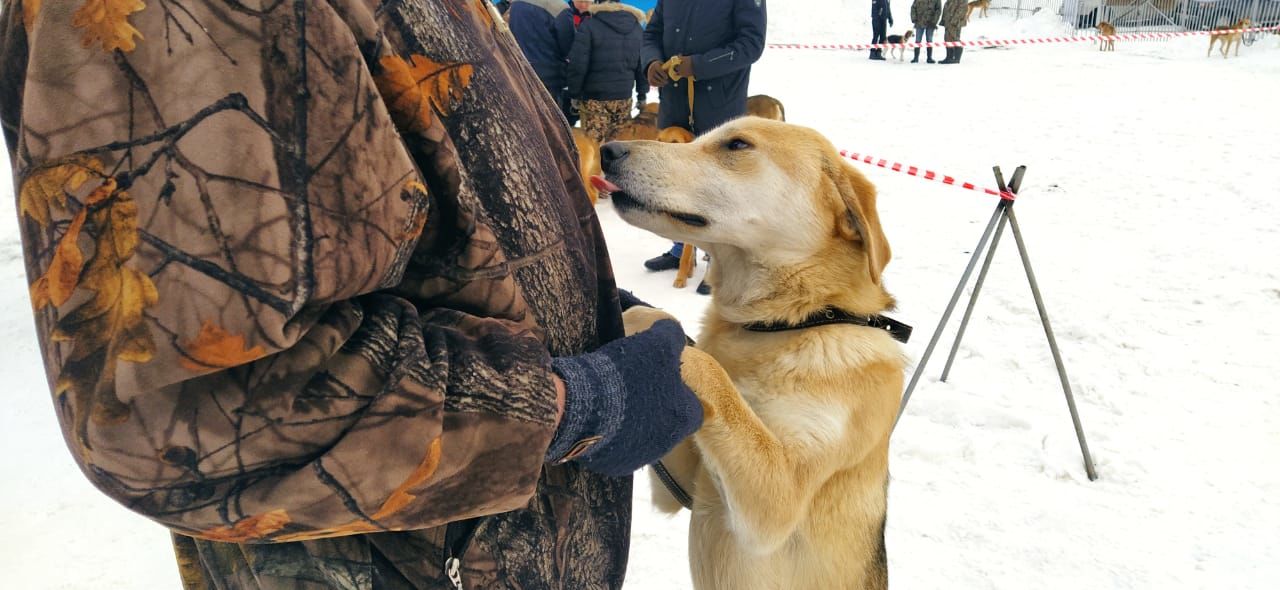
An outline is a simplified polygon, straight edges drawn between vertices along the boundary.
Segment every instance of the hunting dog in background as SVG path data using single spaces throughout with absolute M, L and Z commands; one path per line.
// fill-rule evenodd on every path
M 747 98 L 747 104 L 746 115 L 753 116 L 779 121 L 785 121 L 785 110 L 782 103 L 777 99 L 767 95 L 754 95 Z
M 1116 29 L 1111 23 L 1104 21 L 1098 23 L 1096 28 L 1101 36 L 1108 37 L 1113 37 L 1116 33 Z M 1101 39 L 1099 42 L 1099 47 L 1100 51 L 1114 51 L 1114 39 Z
M 914 30 L 912 29 L 901 35 L 889 35 L 885 40 L 889 44 L 897 45 L 907 43 L 911 43 L 914 37 Z M 898 52 L 898 61 L 904 61 L 906 48 L 899 46 L 890 48 L 890 58 L 892 58 L 894 50 Z
M 971 17 L 975 10 L 979 11 L 980 18 L 986 18 L 988 9 L 990 5 L 990 0 L 973 0 L 967 4 L 966 21 L 965 19 L 966 24 L 970 21 Z
M 687 243 L 682 249 L 676 276 L 673 282 L 673 288 L 686 288 L 688 280 L 691 276 L 696 265 L 697 255 L 697 248 Z M 657 141 L 664 143 L 685 144 L 694 141 L 694 135 L 687 129 L 677 126 L 663 128 L 658 134 Z
M 1215 43 L 1220 43 L 1220 50 L 1224 59 L 1226 59 L 1233 43 L 1235 46 L 1235 56 L 1239 57 L 1239 50 L 1242 40 L 1243 34 L 1240 29 L 1248 28 L 1251 24 L 1250 18 L 1242 18 L 1233 25 L 1227 26 L 1216 27 L 1210 37 L 1210 42 L 1207 57 L 1211 56 Z
M 705 405 L 705 425 L 662 461 L 692 498 L 689 549 L 694 585 L 698 590 L 887 589 L 887 559 L 884 535 L 887 501 L 889 435 L 899 406 L 905 355 L 886 331 L 847 323 L 776 332 L 748 331 L 755 322 L 795 324 L 831 309 L 876 316 L 895 304 L 880 280 L 891 253 L 876 211 L 876 188 L 815 130 L 747 116 L 728 123 L 690 143 L 614 142 L 601 148 L 605 178 L 593 179 L 628 223 L 709 251 L 715 263 L 708 273 L 713 295 L 696 348 L 685 349 L 681 374 Z M 651 308 L 633 307 L 623 317 L 630 334 L 669 316 Z M 674 512 L 680 507 L 666 489 L 655 482 L 653 496 L 661 509 Z
M 601 174 L 599 155 L 599 143 L 591 137 L 580 127 L 572 127 L 571 131 L 578 156 L 579 170 L 586 191 L 592 204 L 596 204 L 598 197 L 598 191 L 588 180 L 593 176 Z

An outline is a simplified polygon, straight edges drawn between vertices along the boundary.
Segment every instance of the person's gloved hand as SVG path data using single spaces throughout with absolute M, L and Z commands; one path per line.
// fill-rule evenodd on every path
M 652 87 L 657 88 L 661 88 L 671 81 L 669 75 L 662 66 L 662 62 L 658 60 L 654 60 L 649 63 L 646 70 L 646 74 L 647 80 Z
M 553 368 L 564 383 L 566 392 L 563 417 L 546 455 L 547 462 L 558 464 L 572 460 L 595 472 L 611 476 L 624 476 L 659 459 L 700 426 L 703 418 L 702 405 L 681 379 L 680 360 L 686 338 L 676 321 L 662 319 L 645 331 L 609 343 L 591 353 L 553 359 Z
M 692 56 L 682 55 L 679 62 L 676 65 L 674 69 L 676 75 L 682 79 L 693 78 L 694 76 L 694 66 Z

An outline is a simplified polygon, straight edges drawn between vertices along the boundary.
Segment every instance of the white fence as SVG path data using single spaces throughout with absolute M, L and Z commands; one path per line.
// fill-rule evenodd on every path
M 1219 27 L 1235 25 L 1241 18 L 1248 18 L 1252 26 L 1259 27 L 1280 25 L 1280 0 L 1063 0 L 1059 14 L 1063 17 L 1064 21 L 1080 34 L 1096 34 L 1095 28 L 1098 22 L 1108 22 L 1123 32 L 1155 32 L 1189 30 L 1209 30 Z M 1261 33 L 1245 33 L 1243 41 L 1250 45 Z

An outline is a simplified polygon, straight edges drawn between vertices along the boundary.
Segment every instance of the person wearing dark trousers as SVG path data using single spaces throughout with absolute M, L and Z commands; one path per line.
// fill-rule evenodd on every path
M 871 12 L 873 31 L 873 45 L 887 42 L 887 28 L 893 26 L 894 21 L 891 11 L 889 0 L 872 0 Z M 876 60 L 884 60 L 883 49 L 871 49 L 869 59 Z
M 567 60 L 574 38 L 574 26 L 573 13 L 568 4 L 560 0 L 513 0 L 509 11 L 509 28 L 518 45 L 540 80 L 560 108 L 567 120 L 573 116 L 569 99 L 565 90 L 567 83 L 566 74 Z
M 963 0 L 946 0 L 942 13 L 942 24 L 945 28 L 944 40 L 948 42 L 955 42 L 960 41 L 962 29 L 965 25 L 967 20 L 967 2 Z M 939 64 L 955 64 L 960 62 L 960 58 L 963 51 L 963 47 L 946 47 L 946 56 Z
M 917 43 L 932 42 L 934 31 L 940 22 L 942 11 L 940 0 L 914 0 L 911 6 L 910 14 L 915 30 L 914 38 Z M 927 56 L 927 63 L 936 63 L 932 57 L 933 47 L 926 48 Z M 914 56 L 910 63 L 918 63 L 921 51 L 917 46 L 914 51 Z
M 727 121 L 745 114 L 751 65 L 759 59 L 765 46 L 767 8 L 765 0 L 659 0 L 645 29 L 642 59 L 650 85 L 660 89 L 659 129 L 678 125 L 699 136 Z M 644 262 L 647 269 L 654 271 L 675 270 L 684 247 L 676 242 L 671 250 Z M 674 82 L 662 66 L 675 55 L 682 57 L 676 72 L 681 80 Z M 690 114 L 688 86 L 691 82 L 694 86 L 693 110 Z M 698 288 L 699 293 L 706 294 L 711 291 L 704 281 Z

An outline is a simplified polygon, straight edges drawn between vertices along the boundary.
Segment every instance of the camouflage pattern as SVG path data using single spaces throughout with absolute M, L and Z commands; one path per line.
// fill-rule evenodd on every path
M 583 100 L 580 104 L 581 125 L 588 136 L 602 144 L 615 138 L 621 127 L 631 121 L 632 99 L 622 99 L 620 100 Z
M 910 14 L 911 20 L 915 28 L 920 29 L 935 29 L 939 23 L 941 18 L 942 8 L 940 0 L 914 0 L 910 8 Z M 915 41 L 922 41 L 918 39 Z
M 960 29 L 967 24 L 967 0 L 946 0 L 942 10 L 941 24 L 946 28 L 946 41 L 959 41 Z M 954 34 L 955 38 L 951 38 Z
M 583 352 L 622 335 L 617 296 L 600 228 L 579 180 L 569 129 L 486 0 L 284 0 L 269 2 L 157 2 L 136 0 L 10 1 L 0 11 L 0 121 L 15 173 L 27 272 L 54 404 L 72 455 L 95 486 L 129 508 L 171 528 L 182 581 L 187 588 L 344 589 L 445 588 L 444 553 L 460 550 L 467 587 L 542 589 L 618 588 L 626 565 L 631 482 L 542 463 L 557 421 L 550 358 Z

